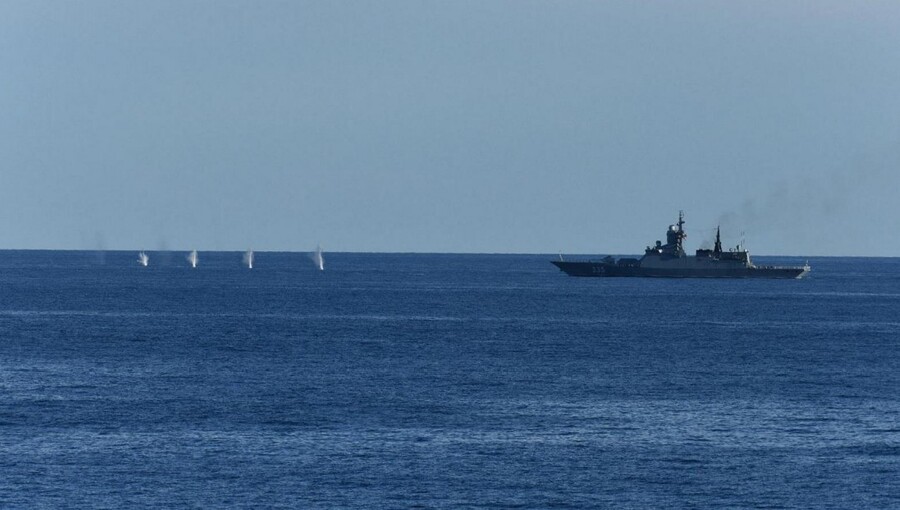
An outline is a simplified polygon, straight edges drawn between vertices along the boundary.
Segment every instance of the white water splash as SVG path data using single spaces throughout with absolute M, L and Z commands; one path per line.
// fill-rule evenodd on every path
M 324 271 L 324 261 L 322 249 L 320 245 L 317 245 L 315 252 L 310 254 L 310 257 L 313 261 L 316 266 L 320 271 Z
M 247 250 L 244 254 L 243 259 L 244 263 L 248 268 L 249 269 L 253 269 L 254 253 L 252 249 L 251 250 Z
M 139 253 L 138 263 L 142 266 L 146 268 L 149 264 L 149 256 L 143 251 Z
M 198 253 L 196 250 L 194 250 L 190 252 L 190 253 L 187 257 L 188 262 L 190 263 L 192 268 L 196 268 L 198 264 L 199 260 Z

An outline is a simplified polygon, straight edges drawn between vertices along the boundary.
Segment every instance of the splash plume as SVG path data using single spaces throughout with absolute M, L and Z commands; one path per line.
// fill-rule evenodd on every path
M 322 249 L 320 245 L 317 245 L 315 252 L 311 253 L 310 256 L 316 266 L 320 271 L 324 271 L 324 261 Z

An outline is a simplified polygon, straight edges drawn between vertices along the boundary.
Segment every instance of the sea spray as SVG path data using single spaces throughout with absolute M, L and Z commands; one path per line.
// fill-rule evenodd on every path
M 318 270 L 324 271 L 324 261 L 322 249 L 320 245 L 317 245 L 315 252 L 311 253 L 310 256 Z

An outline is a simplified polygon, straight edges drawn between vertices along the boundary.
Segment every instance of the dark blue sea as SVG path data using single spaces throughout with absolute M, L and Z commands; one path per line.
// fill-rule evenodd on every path
M 570 278 L 539 255 L 325 254 L 325 271 L 318 271 L 305 253 L 257 253 L 253 271 L 241 266 L 241 253 L 200 253 L 199 267 L 190 269 L 183 253 L 150 253 L 150 267 L 139 267 L 135 252 L 1 251 L 0 256 L 0 507 L 209 508 L 896 508 L 900 507 L 900 259 L 811 258 L 812 274 L 805 280 L 682 280 Z M 760 258 L 758 262 L 803 264 L 804 258 Z

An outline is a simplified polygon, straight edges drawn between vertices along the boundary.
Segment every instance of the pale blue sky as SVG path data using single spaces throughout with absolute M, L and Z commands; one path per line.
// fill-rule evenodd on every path
M 319 242 L 329 251 L 636 253 L 661 235 L 680 209 L 686 210 L 691 250 L 721 221 L 729 244 L 746 232 L 748 247 L 756 254 L 831 255 L 898 255 L 900 241 L 900 2 L 807 1 L 803 2 L 421 1 L 96 1 L 2 1 L 0 13 L 0 248 L 311 250 Z

